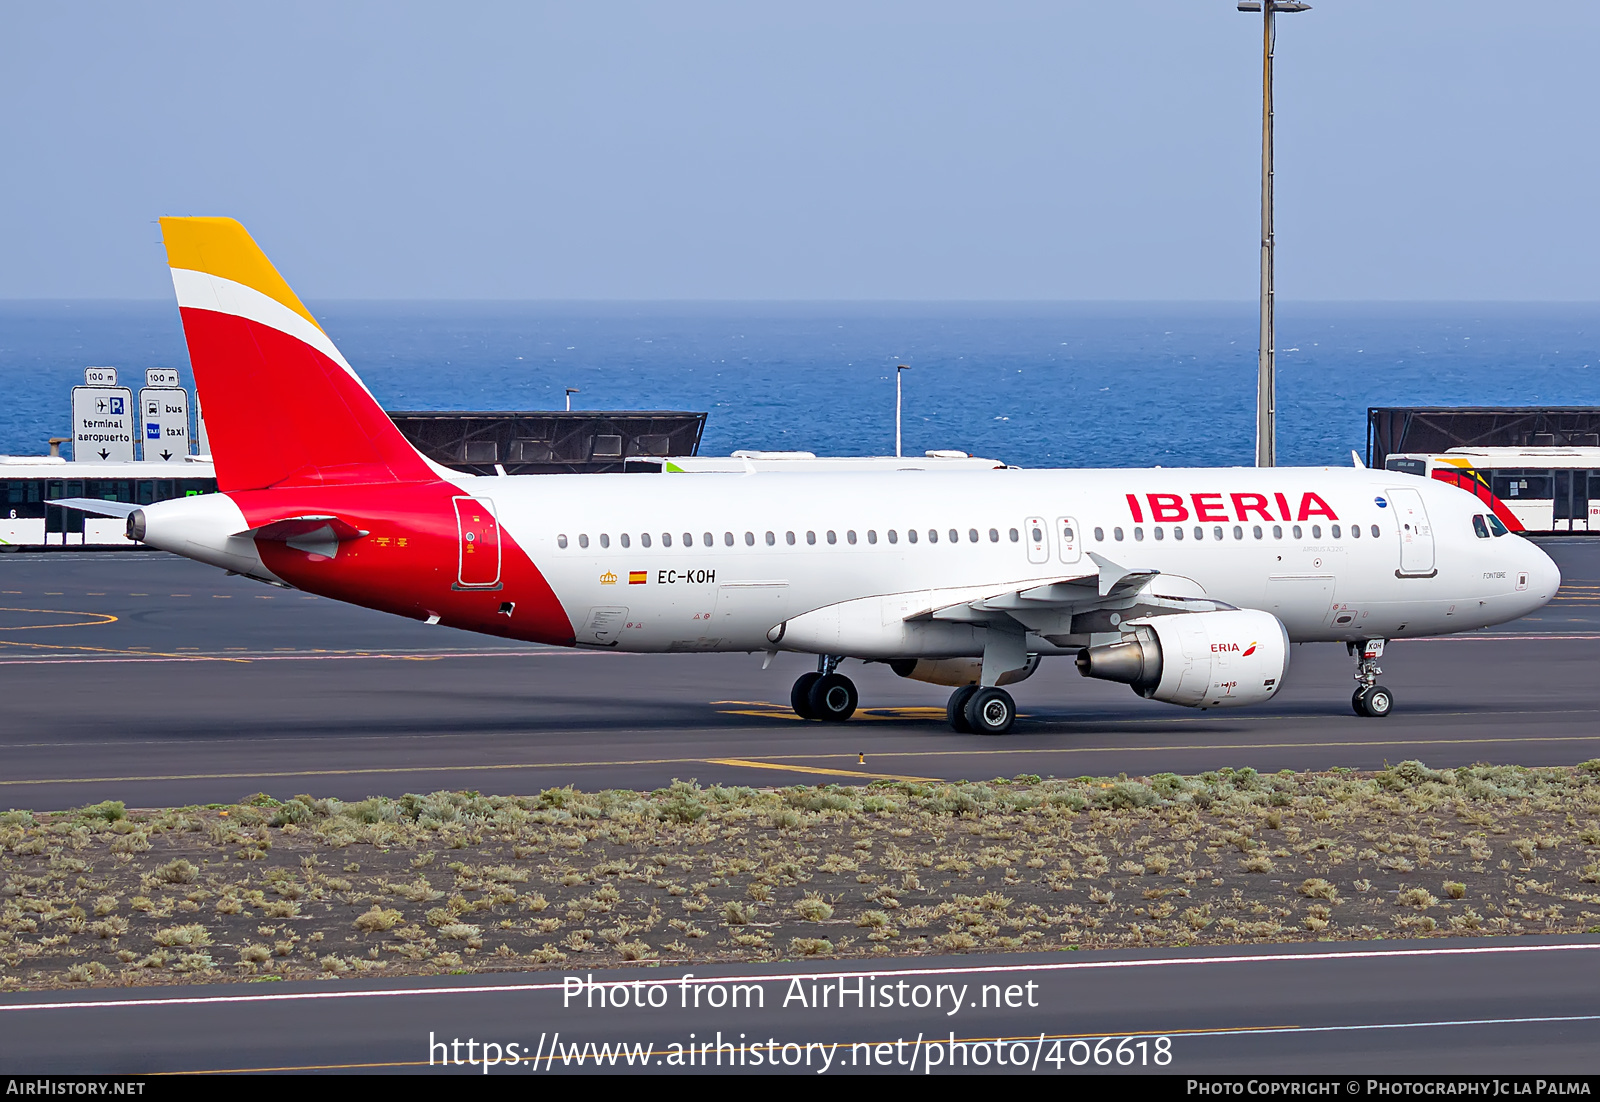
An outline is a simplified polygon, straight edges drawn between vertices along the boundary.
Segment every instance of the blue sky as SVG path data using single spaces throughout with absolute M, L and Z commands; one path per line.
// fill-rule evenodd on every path
M 514 3 L 8 4 L 0 30 L 0 196 L 8 216 L 0 259 L 0 297 L 163 297 L 170 293 L 153 220 L 164 213 L 229 214 L 242 219 L 305 298 L 588 299 L 1253 299 L 1259 171 L 1259 25 L 1226 0 L 1146 0 L 1140 3 Z M 1594 69 L 1600 14 L 1591 4 L 1540 9 L 1478 0 L 1320 0 L 1313 11 L 1282 19 L 1278 53 L 1279 292 L 1286 298 L 1571 300 L 1600 298 Z

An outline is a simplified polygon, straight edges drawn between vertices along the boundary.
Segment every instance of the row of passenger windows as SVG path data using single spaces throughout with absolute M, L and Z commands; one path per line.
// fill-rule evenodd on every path
M 1304 526 L 1296 524 L 1288 527 L 1290 538 L 1298 540 L 1306 538 Z M 1210 529 L 1210 538 L 1219 541 L 1226 539 L 1225 526 L 1217 525 Z M 1268 530 L 1259 524 L 1250 528 L 1251 536 L 1258 541 L 1266 538 Z M 1344 539 L 1343 526 L 1334 524 L 1329 527 L 1329 538 L 1336 540 Z M 1203 540 L 1207 538 L 1206 526 L 1197 525 L 1192 527 L 1192 539 Z M 1271 539 L 1280 540 L 1285 537 L 1285 527 L 1273 524 L 1270 528 Z M 1179 540 L 1187 539 L 1185 527 L 1175 525 L 1171 529 L 1172 539 Z M 1310 539 L 1323 539 L 1323 525 L 1309 525 Z M 1245 540 L 1245 526 L 1233 525 L 1231 531 L 1233 540 Z M 1361 525 L 1351 524 L 1348 529 L 1349 538 L 1360 539 L 1363 534 Z M 1146 539 L 1143 526 L 1135 526 L 1131 531 L 1134 542 Z M 1153 526 L 1152 533 L 1155 540 L 1165 540 L 1166 532 L 1162 526 Z M 1121 541 L 1125 539 L 1124 528 L 1113 527 L 1112 540 Z M 1105 542 L 1105 530 L 1096 526 L 1093 533 L 1096 541 Z M 1370 535 L 1375 539 L 1381 535 L 1378 525 L 1370 525 Z M 1064 539 L 1072 540 L 1071 528 L 1063 531 Z
M 805 531 L 802 537 L 793 531 L 785 531 L 781 538 L 785 545 L 794 546 L 803 540 L 806 545 L 815 545 L 820 541 L 817 531 Z M 937 529 L 927 529 L 926 542 L 939 543 L 943 537 L 949 543 L 962 543 L 962 532 L 953 528 L 942 533 Z M 826 544 L 835 545 L 840 542 L 840 533 L 828 529 L 820 537 Z M 718 541 L 714 533 L 702 532 L 699 542 L 705 547 L 715 547 Z M 732 547 L 738 542 L 734 532 L 725 531 L 720 538 L 723 546 Z M 780 538 L 777 532 L 766 531 L 761 539 L 768 546 L 776 546 Z M 849 545 L 857 545 L 859 538 L 856 530 L 845 530 L 842 540 Z M 634 537 L 626 532 L 615 537 L 622 548 L 631 548 Z M 879 542 L 879 532 L 869 529 L 864 532 L 865 543 L 873 546 Z M 641 547 L 650 548 L 653 544 L 652 533 L 641 533 L 636 538 Z M 695 546 L 696 541 L 693 533 L 681 533 L 681 546 L 686 548 Z M 889 544 L 899 544 L 901 537 L 900 531 L 891 529 L 884 534 Z M 907 530 L 903 535 L 906 541 L 915 545 L 922 538 L 917 530 Z M 745 531 L 742 538 L 745 545 L 754 547 L 758 541 L 757 533 Z M 674 533 L 660 533 L 659 540 L 662 547 L 674 546 Z M 978 529 L 973 528 L 966 531 L 966 542 L 978 543 L 982 538 Z M 578 548 L 590 548 L 590 535 L 581 532 L 576 538 Z M 600 548 L 610 548 L 612 537 L 605 532 L 596 537 Z M 988 542 L 999 543 L 1002 538 L 999 529 L 992 528 L 987 531 Z M 1016 527 L 1008 530 L 1009 542 L 1016 543 L 1022 538 Z M 564 549 L 570 545 L 567 534 L 558 534 L 557 545 Z
M 952 544 L 962 542 L 962 531 L 953 528 L 947 530 L 927 529 L 926 542 L 939 543 L 942 539 Z M 820 541 L 817 531 L 805 531 L 802 537 L 792 530 L 781 535 L 784 545 L 815 545 Z M 1205 526 L 1195 525 L 1190 531 L 1179 525 L 1171 528 L 1171 537 L 1179 541 L 1189 538 L 1202 541 L 1208 537 Z M 651 548 L 655 539 L 650 532 L 635 536 L 623 532 L 615 538 L 621 548 L 631 548 L 635 537 L 640 547 Z M 703 532 L 698 543 L 705 547 L 715 547 L 719 541 L 714 533 Z M 835 530 L 826 530 L 820 539 L 828 545 L 837 545 L 841 538 Z M 768 531 L 759 539 L 767 546 L 776 546 L 781 538 L 777 532 Z M 1291 539 L 1306 539 L 1306 528 L 1293 524 L 1288 530 Z M 720 542 L 728 548 L 740 542 L 732 531 L 724 531 Z M 1226 527 L 1218 525 L 1210 529 L 1210 538 L 1219 541 L 1226 539 Z M 678 543 L 685 548 L 695 547 L 694 533 L 683 532 Z M 979 543 L 983 538 L 977 528 L 966 530 L 966 543 Z M 576 536 L 577 547 L 585 550 L 591 546 L 591 537 L 584 532 Z M 1344 539 L 1344 526 L 1334 524 L 1329 527 L 1330 539 Z M 658 536 L 661 547 L 674 547 L 674 533 L 662 533 Z M 1267 529 L 1257 525 L 1251 527 L 1250 534 L 1257 541 L 1267 538 Z M 741 540 L 747 546 L 756 546 L 759 538 L 755 532 L 745 531 Z M 847 530 L 842 537 L 846 545 L 857 545 L 859 536 L 855 530 Z M 1167 538 L 1167 528 L 1155 525 L 1150 533 L 1157 542 Z M 1324 539 L 1323 525 L 1309 525 L 1310 539 Z M 601 533 L 596 537 L 599 548 L 611 548 L 611 534 Z M 864 534 L 866 544 L 875 545 L 880 541 L 877 530 L 866 530 Z M 890 529 L 884 534 L 889 544 L 899 544 L 901 536 L 898 530 Z M 1271 525 L 1271 539 L 1285 539 L 1285 526 Z M 1132 540 L 1143 541 L 1146 537 L 1145 527 L 1136 525 L 1132 530 Z M 906 542 L 916 544 L 922 538 L 917 529 L 904 532 Z M 1001 543 L 1000 529 L 990 528 L 987 532 L 988 543 Z M 1123 541 L 1128 537 L 1122 527 L 1114 527 L 1111 531 L 1113 541 Z M 1349 538 L 1358 539 L 1363 535 L 1361 525 L 1348 525 Z M 1245 540 L 1245 526 L 1233 525 L 1232 539 Z M 1021 542 L 1019 529 L 1010 528 L 1006 534 L 1010 543 Z M 1044 533 L 1036 526 L 1030 534 L 1035 545 L 1044 541 Z M 1093 531 L 1096 542 L 1106 541 L 1105 528 L 1096 527 Z M 1076 538 L 1073 529 L 1066 526 L 1061 535 L 1069 543 Z M 570 545 L 567 534 L 558 534 L 557 545 L 564 549 Z M 1379 538 L 1380 528 L 1372 524 L 1369 531 L 1373 538 Z

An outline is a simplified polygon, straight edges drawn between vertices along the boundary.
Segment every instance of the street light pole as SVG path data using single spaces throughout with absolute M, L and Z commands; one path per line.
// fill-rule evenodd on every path
M 580 392 L 579 388 L 573 388 L 569 387 L 565 388 L 566 398 L 566 411 L 571 411 L 571 407 L 572 395 Z
M 901 378 L 904 371 L 909 369 L 909 365 L 896 365 L 896 406 L 895 429 L 895 456 L 898 458 L 902 457 L 902 383 Z
M 1256 464 L 1259 468 L 1276 466 L 1275 423 L 1275 294 L 1274 260 L 1275 244 L 1274 220 L 1273 93 L 1273 58 L 1275 42 L 1275 14 L 1308 11 L 1311 5 L 1295 0 L 1239 0 L 1238 11 L 1263 13 L 1263 85 L 1260 280 L 1260 321 L 1258 357 Z

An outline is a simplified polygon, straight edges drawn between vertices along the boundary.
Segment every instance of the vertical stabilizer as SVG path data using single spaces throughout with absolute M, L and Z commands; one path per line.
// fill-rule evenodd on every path
M 436 477 L 431 467 L 401 434 L 316 321 L 238 221 L 216 217 L 167 217 L 160 220 L 196 384 L 203 407 L 220 490 L 225 491 L 279 487 L 428 480 Z

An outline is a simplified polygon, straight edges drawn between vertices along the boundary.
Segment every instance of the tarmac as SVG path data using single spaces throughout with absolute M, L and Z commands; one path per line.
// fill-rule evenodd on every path
M 1354 663 L 1337 644 L 1299 645 L 1283 693 L 1262 708 L 1199 712 L 1142 700 L 1123 686 L 1085 680 L 1062 658 L 1013 689 L 1021 715 L 1012 735 L 998 738 L 954 734 L 943 722 L 945 689 L 898 678 L 883 665 L 844 664 L 860 688 L 861 712 L 839 727 L 799 721 L 786 706 L 791 681 L 813 665 L 804 655 L 781 655 L 765 672 L 757 655 L 621 655 L 518 644 L 425 625 L 238 578 L 181 558 L 147 552 L 0 554 L 0 807 L 53 809 L 112 799 L 143 807 L 233 801 L 260 790 L 282 797 L 304 792 L 347 799 L 446 788 L 520 794 L 554 786 L 656 788 L 678 778 L 755 785 L 862 783 L 888 778 L 984 779 L 997 776 L 1191 773 L 1228 766 L 1280 769 L 1371 768 L 1414 757 L 1438 768 L 1470 763 L 1569 764 L 1600 756 L 1600 539 L 1574 536 L 1545 539 L 1566 580 L 1556 601 L 1531 617 L 1487 631 L 1391 644 L 1382 662 L 1397 708 L 1386 720 L 1357 718 L 1349 708 Z

